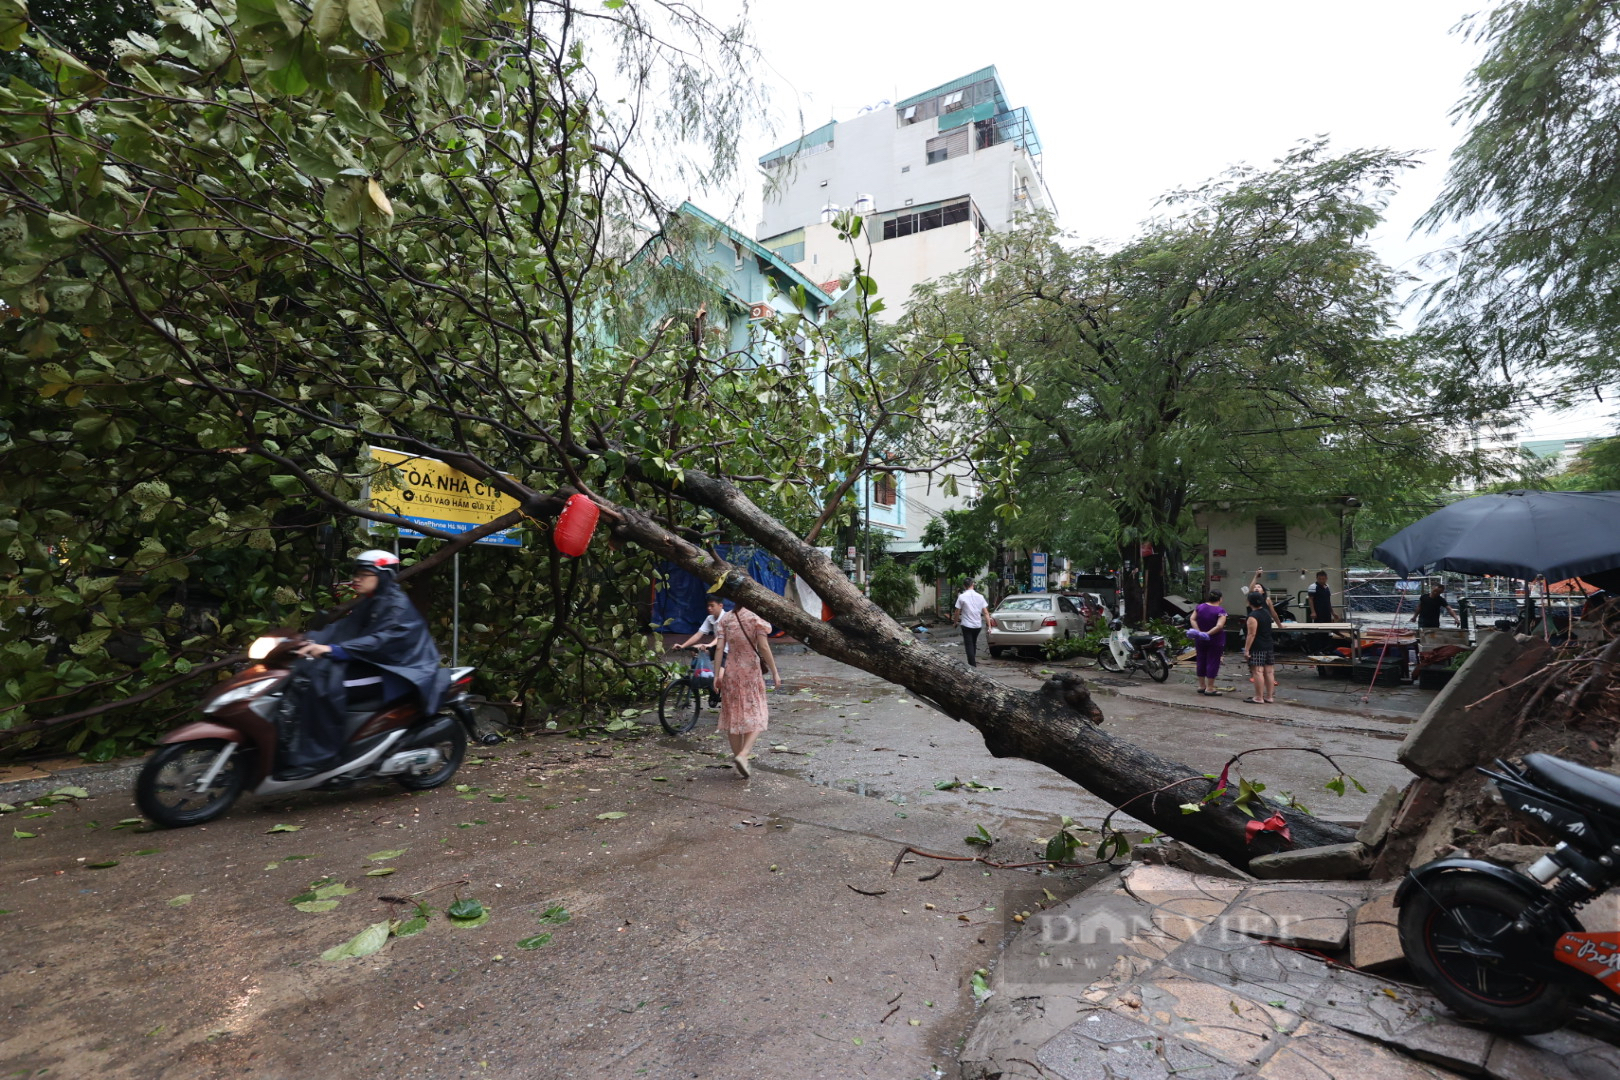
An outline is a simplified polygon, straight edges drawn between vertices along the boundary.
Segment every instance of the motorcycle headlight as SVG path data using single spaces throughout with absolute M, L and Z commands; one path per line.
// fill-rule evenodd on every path
M 280 637 L 273 637 L 267 636 L 256 639 L 248 649 L 248 656 L 255 660 L 261 660 L 269 656 L 280 643 L 287 639 Z
M 227 691 L 203 706 L 202 711 L 205 715 L 209 715 L 227 706 L 256 696 L 264 692 L 276 678 L 266 678 L 251 682 Z

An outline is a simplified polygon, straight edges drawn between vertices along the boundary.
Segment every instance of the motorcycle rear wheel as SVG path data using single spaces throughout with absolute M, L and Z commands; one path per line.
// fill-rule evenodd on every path
M 1569 983 L 1546 980 L 1525 968 L 1512 947 L 1529 948 L 1528 943 L 1513 942 L 1511 925 L 1527 904 L 1525 896 L 1502 883 L 1484 876 L 1460 875 L 1439 878 L 1413 894 L 1401 908 L 1398 934 L 1408 962 L 1445 1004 L 1465 1016 L 1490 1025 L 1493 1030 L 1516 1035 L 1544 1033 L 1564 1026 L 1580 1007 L 1583 995 Z M 1492 938 L 1505 939 L 1506 948 L 1493 948 Z M 1540 946 L 1552 963 L 1550 943 Z
M 1144 653 L 1142 665 L 1147 674 L 1156 682 L 1162 683 L 1167 681 L 1170 673 L 1170 665 L 1164 654 L 1157 650 Z
M 233 805 L 245 787 L 251 751 L 239 747 L 204 792 L 190 791 L 191 785 L 205 773 L 228 743 L 221 738 L 169 744 L 161 747 L 144 764 L 136 782 L 136 802 L 143 815 L 159 826 L 173 828 L 202 824 L 221 816 Z
M 1116 660 L 1112 651 L 1108 644 L 1104 643 L 1098 651 L 1096 658 L 1098 665 L 1102 670 L 1114 673 L 1120 673 L 1123 669 Z
M 459 722 L 452 725 L 445 736 L 428 748 L 439 750 L 444 763 L 432 772 L 420 775 L 405 772 L 394 778 L 402 787 L 412 791 L 430 790 L 447 782 L 459 770 L 467 750 L 467 736 L 463 725 Z

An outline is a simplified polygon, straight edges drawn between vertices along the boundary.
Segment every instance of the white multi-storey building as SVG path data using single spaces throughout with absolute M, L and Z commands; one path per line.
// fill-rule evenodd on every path
M 831 122 L 759 158 L 768 179 L 758 236 L 762 245 L 829 292 L 836 290 L 859 259 L 886 301 L 880 320 L 898 319 L 916 285 L 972 265 L 985 231 L 1009 229 L 1022 214 L 1055 211 L 1042 174 L 1041 144 L 1027 109 L 1011 107 L 993 65 L 892 104 L 882 103 L 847 120 Z M 976 491 L 972 479 L 958 471 L 958 495 L 946 497 L 939 476 L 904 474 L 882 476 L 856 493 L 867 523 L 889 535 L 891 552 L 919 551 L 922 530 L 944 510 L 963 507 Z M 839 238 L 831 221 L 845 209 L 864 217 L 863 235 L 854 247 Z
M 812 280 L 831 283 L 850 272 L 857 253 L 887 299 L 886 318 L 897 318 L 915 285 L 971 265 L 979 237 L 987 230 L 1005 230 L 1023 213 L 1053 210 L 1042 174 L 1040 141 L 1026 108 L 1011 108 L 993 65 L 894 104 L 881 104 L 845 121 L 833 121 L 759 158 L 768 179 L 758 236 L 761 242 Z M 857 252 L 838 238 L 830 221 L 842 210 L 854 210 L 865 217 L 865 234 Z

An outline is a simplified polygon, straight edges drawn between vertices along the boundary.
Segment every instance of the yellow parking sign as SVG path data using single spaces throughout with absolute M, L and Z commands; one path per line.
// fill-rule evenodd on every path
M 515 499 L 437 459 L 407 454 L 374 446 L 368 448 L 373 461 L 388 468 L 378 470 L 369 480 L 371 510 L 403 517 L 447 532 L 466 532 L 520 508 Z M 522 547 L 522 540 L 509 529 L 482 538 L 476 543 Z M 421 537 L 421 533 L 401 528 L 401 537 Z

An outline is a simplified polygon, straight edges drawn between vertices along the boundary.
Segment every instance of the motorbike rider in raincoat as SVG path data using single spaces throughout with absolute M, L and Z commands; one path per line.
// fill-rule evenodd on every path
M 414 693 L 428 716 L 439 708 L 450 681 L 426 622 L 395 581 L 400 558 L 384 550 L 368 550 L 356 557 L 350 584 L 362 598 L 354 608 L 323 630 L 308 634 L 297 652 L 308 660 L 288 693 L 296 731 L 276 777 L 285 780 L 305 778 L 337 767 L 344 740 L 345 714 L 369 707 L 379 708 Z

